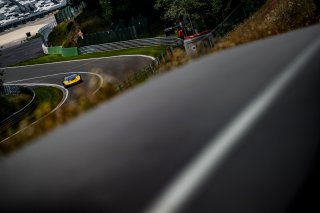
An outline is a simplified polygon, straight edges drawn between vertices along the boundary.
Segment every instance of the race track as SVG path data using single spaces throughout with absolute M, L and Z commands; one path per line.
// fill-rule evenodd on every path
M 74 91 L 79 88 L 85 88 L 87 92 L 94 93 L 100 87 L 103 82 L 100 81 L 120 81 L 127 79 L 126 78 L 131 74 L 150 64 L 153 58 L 148 56 L 120 56 L 116 57 L 113 57 L 66 62 L 62 62 L 49 64 L 28 66 L 12 68 L 8 68 L 5 70 L 4 83 L 9 84 L 30 84 L 28 83 L 37 84 L 53 84 L 62 85 L 63 79 L 66 75 L 73 73 L 80 73 L 83 79 L 83 83 L 70 88 L 68 88 L 70 96 L 69 101 L 74 97 Z M 96 82 L 95 85 L 89 85 L 92 80 Z

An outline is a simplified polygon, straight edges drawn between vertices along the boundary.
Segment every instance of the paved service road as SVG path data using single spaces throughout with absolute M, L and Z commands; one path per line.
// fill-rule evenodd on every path
M 319 193 L 319 143 L 320 103 L 318 95 L 320 76 L 319 68 L 320 40 L 320 25 L 319 25 L 245 45 L 202 58 L 115 98 L 72 122 L 41 138 L 24 149 L 0 161 L 0 193 L 1 207 L 2 211 L 47 212 L 109 212 L 113 213 L 142 212 L 153 213 L 186 212 L 302 212 L 314 207 L 317 213 L 320 209 L 318 203 L 319 197 L 312 196 L 313 192 Z
M 41 38 L 38 38 L 33 40 L 16 46 L 1 50 L 0 61 L 0 67 L 5 67 L 13 65 L 23 61 L 38 57 L 44 54 L 41 46 L 43 42 L 42 42 Z

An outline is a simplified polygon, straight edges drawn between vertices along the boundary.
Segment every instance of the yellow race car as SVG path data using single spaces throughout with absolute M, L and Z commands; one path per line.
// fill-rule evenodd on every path
M 72 75 L 65 77 L 63 82 L 63 86 L 66 88 L 71 86 L 82 82 L 82 79 L 80 75 L 78 74 L 72 74 Z

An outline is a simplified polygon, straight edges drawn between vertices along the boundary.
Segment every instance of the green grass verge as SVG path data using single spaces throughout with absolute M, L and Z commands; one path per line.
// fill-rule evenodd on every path
M 34 89 L 36 96 L 37 106 L 34 111 L 30 113 L 27 117 L 11 128 L 1 133 L 0 137 L 0 141 L 13 134 L 18 130 L 24 128 L 32 123 L 37 120 L 41 122 L 38 124 L 32 124 L 34 125 L 38 125 L 36 129 L 41 128 L 38 126 L 45 127 L 43 123 L 47 119 L 39 119 L 46 115 L 50 112 L 59 104 L 63 97 L 63 93 L 60 89 L 52 87 L 38 87 Z M 0 156 L 3 154 L 9 154 L 17 150 L 28 143 L 32 139 L 34 138 L 33 131 L 35 131 L 34 128 L 28 129 L 16 135 L 8 141 L 4 143 L 0 143 Z
M 32 97 L 33 96 L 25 94 L 21 94 L 19 95 L 10 95 L 0 96 L 0 120 L 4 119 L 9 116 L 18 111 L 28 104 Z
M 37 99 L 40 104 L 47 104 L 53 109 L 59 104 L 63 97 L 63 94 L 61 90 L 57 88 L 51 87 L 38 87 L 34 89 Z
M 130 49 L 118 50 L 110 51 L 85 54 L 77 56 L 68 57 L 64 57 L 60 55 L 49 55 L 41 56 L 41 57 L 21 62 L 12 66 L 24 66 L 29 65 L 42 64 L 56 62 L 70 61 L 74 60 L 87 59 L 94 58 L 107 57 L 123 55 L 146 55 L 156 57 L 158 56 L 166 50 L 166 46 L 156 46 L 152 47 L 134 48 Z

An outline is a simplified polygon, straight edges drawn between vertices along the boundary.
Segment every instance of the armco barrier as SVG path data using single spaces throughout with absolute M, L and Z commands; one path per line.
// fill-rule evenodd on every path
M 57 22 L 56 21 L 51 23 L 50 23 L 44 26 L 38 30 L 39 34 L 40 34 L 44 44 L 47 45 L 48 41 L 48 37 L 49 35 L 52 31 L 55 26 L 57 26 Z
M 0 133 L 2 133 L 18 123 L 22 119 L 26 116 L 28 112 L 31 112 L 36 106 L 35 97 L 35 92 L 31 89 L 27 87 L 6 85 L 8 86 L 2 86 L 1 90 L 4 95 L 9 95 L 14 94 L 12 95 L 24 94 L 28 94 L 32 95 L 32 99 L 31 100 L 28 104 L 18 111 L 14 113 L 10 116 L 0 122 Z
M 174 37 L 157 37 L 155 38 L 137 39 L 125 41 L 118 42 L 108 43 L 97 45 L 92 45 L 79 48 L 81 54 L 85 54 L 89 53 L 116 50 L 134 48 L 152 46 L 161 46 L 159 45 L 168 46 L 174 46 L 183 45 L 183 41 L 181 39 Z
M 151 76 L 154 76 L 159 74 L 160 73 L 158 68 L 159 68 L 160 63 L 163 62 L 171 61 L 171 56 L 173 56 L 173 49 L 172 47 L 168 47 L 166 52 L 161 54 L 157 57 L 148 65 L 143 68 L 137 72 L 127 77 L 127 79 L 120 83 L 116 85 L 116 90 L 122 91 L 132 86 L 138 82 L 141 82 Z

